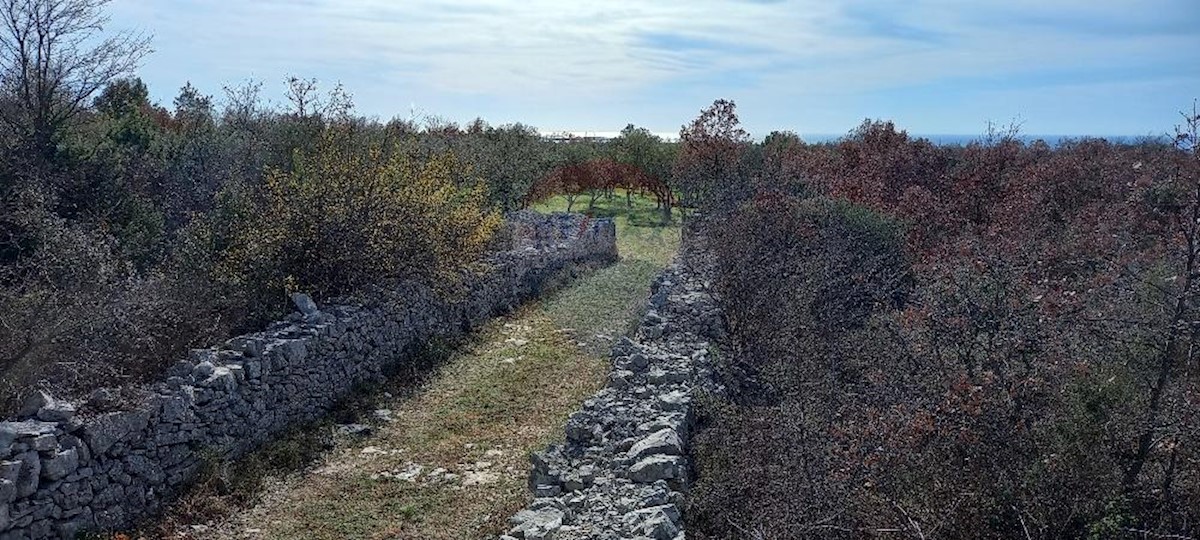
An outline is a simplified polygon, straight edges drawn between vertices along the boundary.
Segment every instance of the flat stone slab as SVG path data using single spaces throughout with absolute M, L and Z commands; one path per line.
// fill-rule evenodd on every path
M 674 429 L 665 428 L 653 433 L 635 444 L 627 453 L 627 457 L 633 461 L 653 454 L 678 455 L 683 454 L 683 443 Z

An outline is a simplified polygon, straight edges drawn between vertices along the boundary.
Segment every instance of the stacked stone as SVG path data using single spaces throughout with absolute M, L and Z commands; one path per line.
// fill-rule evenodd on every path
M 431 337 L 459 333 L 534 296 L 560 280 L 592 266 L 610 263 L 616 258 L 615 227 L 610 220 L 590 220 L 578 215 L 526 216 L 521 218 L 535 236 L 555 238 L 534 247 L 525 245 L 495 256 L 484 271 L 464 275 L 463 290 L 447 299 L 420 284 L 406 283 L 380 294 L 369 303 L 345 303 L 320 309 L 304 295 L 293 297 L 300 312 L 257 333 L 235 337 L 219 347 L 194 351 L 190 358 L 171 367 L 162 382 L 136 387 L 98 390 L 85 400 L 65 403 L 40 392 L 27 400 L 16 421 L 0 423 L 0 539 L 73 538 L 78 532 L 121 528 L 152 514 L 184 488 L 207 459 L 239 457 L 287 429 L 320 418 L 359 384 L 379 381 L 410 358 L 420 344 Z
M 647 539 L 683 540 L 681 506 L 689 481 L 687 447 L 692 421 L 692 401 L 699 392 L 723 392 L 712 375 L 710 346 L 720 339 L 723 326 L 720 312 L 705 278 L 712 273 L 701 250 L 688 250 L 683 261 L 666 270 L 653 286 L 650 306 L 633 339 L 624 338 L 614 348 L 608 386 L 592 397 L 566 423 L 566 442 L 533 454 L 530 486 L 535 498 L 531 505 L 511 518 L 512 529 L 501 540 Z

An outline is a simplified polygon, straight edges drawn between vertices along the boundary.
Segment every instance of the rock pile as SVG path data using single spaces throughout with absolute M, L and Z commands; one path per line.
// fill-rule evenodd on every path
M 613 347 L 613 364 L 607 387 L 585 402 L 583 408 L 571 416 L 566 425 L 566 442 L 531 455 L 532 468 L 529 483 L 536 499 L 528 507 L 510 518 L 512 528 L 502 540 L 646 539 L 682 540 L 681 503 L 688 486 L 689 468 L 686 449 L 691 425 L 691 402 L 698 390 L 721 392 L 711 373 L 711 346 L 722 336 L 721 314 L 705 279 L 711 272 L 701 252 L 685 253 L 685 258 L 664 272 L 653 285 L 650 306 L 633 339 L 624 338 Z
M 61 402 L 45 394 L 36 394 L 25 403 L 16 421 L 0 422 L 0 539 L 73 538 L 78 531 L 117 529 L 154 512 L 186 485 L 207 459 L 240 456 L 290 427 L 319 418 L 358 385 L 379 380 L 409 359 L 429 337 L 459 333 L 545 290 L 586 267 L 612 262 L 617 257 L 613 222 L 562 214 L 543 217 L 525 213 L 512 217 L 518 231 L 513 250 L 497 255 L 485 270 L 465 276 L 462 289 L 449 300 L 416 283 L 401 285 L 369 304 L 351 303 L 319 307 L 304 295 L 293 298 L 300 311 L 258 333 L 239 336 L 218 347 L 194 351 L 190 358 L 173 366 L 162 382 L 133 388 L 99 390 L 79 403 Z

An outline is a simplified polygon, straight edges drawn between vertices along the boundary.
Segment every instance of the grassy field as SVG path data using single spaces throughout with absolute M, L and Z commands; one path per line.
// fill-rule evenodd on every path
M 545 302 L 542 306 L 550 317 L 569 328 L 585 328 L 591 326 L 600 326 L 605 334 L 621 334 L 636 322 L 637 312 L 648 294 L 649 283 L 670 261 L 678 249 L 680 237 L 678 217 L 664 226 L 662 212 L 655 208 L 652 198 L 632 197 L 633 207 L 627 207 L 624 195 L 619 192 L 610 200 L 600 199 L 595 207 L 589 210 L 585 201 L 576 201 L 573 211 L 586 212 L 596 217 L 612 217 L 617 227 L 617 241 L 621 259 L 618 264 L 601 270 Z M 564 198 L 557 197 L 533 207 L 540 212 L 564 211 L 567 205 Z M 607 348 L 600 353 L 607 355 Z
M 238 510 L 223 522 L 200 527 L 174 527 L 176 537 L 289 539 L 410 538 L 455 540 L 493 536 L 504 529 L 508 517 L 527 503 L 528 453 L 559 438 L 567 415 L 601 386 L 608 366 L 607 351 L 614 339 L 632 327 L 642 309 L 653 277 L 670 261 L 679 245 L 678 221 L 664 226 L 651 201 L 635 198 L 631 209 L 622 196 L 598 203 L 592 215 L 615 217 L 621 261 L 577 280 L 564 289 L 490 323 L 457 350 L 419 388 L 380 389 L 365 409 L 389 409 L 391 421 L 373 420 L 374 433 L 366 437 L 342 440 L 303 473 L 269 480 L 252 508 Z M 561 197 L 537 206 L 542 211 L 566 209 Z

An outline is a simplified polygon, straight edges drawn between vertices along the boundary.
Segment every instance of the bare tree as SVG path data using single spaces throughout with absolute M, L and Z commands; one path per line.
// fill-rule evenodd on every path
M 313 113 L 319 108 L 319 99 L 317 93 L 318 84 L 316 79 L 304 79 L 294 76 L 290 76 L 286 81 L 287 89 L 285 95 L 287 99 L 292 105 L 292 113 L 300 118 L 304 118 Z
M 92 96 L 113 80 L 131 73 L 150 50 L 150 37 L 138 33 L 126 31 L 104 36 L 103 29 L 110 19 L 103 9 L 111 0 L 0 0 L 0 86 L 5 102 L 0 108 L 0 121 L 33 146 L 31 150 L 48 153 L 52 148 L 60 129 L 81 112 Z
M 1177 149 L 1173 179 L 1180 196 L 1176 203 L 1179 213 L 1173 216 L 1174 246 L 1167 247 L 1177 266 L 1176 290 L 1165 289 L 1164 310 L 1171 315 L 1151 365 L 1152 378 L 1140 429 L 1123 478 L 1125 493 L 1134 493 L 1145 467 L 1157 447 L 1170 448 L 1161 493 L 1169 496 L 1175 471 L 1176 449 L 1172 440 L 1178 437 L 1165 429 L 1181 422 L 1164 420 L 1171 414 L 1172 392 L 1188 370 L 1182 368 L 1194 366 L 1200 351 L 1196 350 L 1196 340 L 1200 333 L 1200 114 L 1194 103 L 1192 111 L 1183 113 L 1184 123 L 1176 128 L 1175 144 Z

